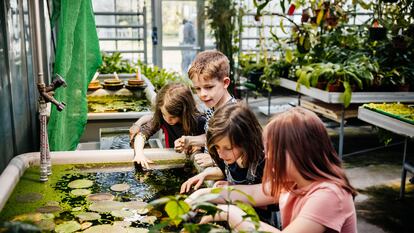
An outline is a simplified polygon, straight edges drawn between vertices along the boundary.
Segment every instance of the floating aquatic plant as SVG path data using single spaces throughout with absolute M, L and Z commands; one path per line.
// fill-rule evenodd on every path
M 69 233 L 77 231 L 81 229 L 81 225 L 78 222 L 74 221 L 66 221 L 68 222 L 63 222 L 63 223 L 56 226 L 55 231 L 58 233 Z
M 79 212 L 81 213 L 76 213 L 75 216 L 76 217 L 82 222 L 86 221 L 90 221 L 100 219 L 101 217 L 101 215 L 97 213 L 93 212 Z
M 43 197 L 44 196 L 40 193 L 32 192 L 28 192 L 30 193 L 19 194 L 21 195 L 16 196 L 16 201 L 23 203 L 29 203 L 38 201 L 42 199 Z
M 116 184 L 111 186 L 110 189 L 113 191 L 119 192 L 123 192 L 128 190 L 130 189 L 130 185 L 124 183 L 122 184 Z
M 85 179 L 77 179 L 79 180 L 75 180 L 69 183 L 68 186 L 69 188 L 76 189 L 88 188 L 92 186 L 93 185 L 93 181 Z
M 77 196 L 85 196 L 91 194 L 91 190 L 85 189 L 73 189 L 71 192 L 72 195 Z
M 97 194 L 92 194 L 88 195 L 86 199 L 93 202 L 100 201 L 111 201 L 115 198 L 114 197 L 112 194 L 108 193 L 95 193 Z

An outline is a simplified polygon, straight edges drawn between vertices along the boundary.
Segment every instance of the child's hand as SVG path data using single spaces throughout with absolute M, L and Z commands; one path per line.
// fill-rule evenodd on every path
M 181 185 L 180 194 L 186 193 L 190 191 L 192 186 L 194 185 L 194 190 L 196 190 L 202 185 L 205 178 L 204 174 L 202 173 L 199 174 L 190 178 L 185 182 Z
M 188 153 L 190 150 L 191 149 L 189 145 L 189 141 L 187 136 L 182 136 L 174 142 L 174 148 L 176 151 L 181 153 L 182 152 Z
M 201 154 L 196 154 L 194 157 L 194 161 L 201 167 L 209 167 L 213 165 L 213 160 L 209 154 L 203 153 L 199 153 Z
M 143 155 L 135 155 L 133 161 L 139 163 L 137 164 L 141 164 L 143 168 L 147 169 L 151 168 L 149 166 L 149 163 L 154 163 L 153 161 L 148 159 Z

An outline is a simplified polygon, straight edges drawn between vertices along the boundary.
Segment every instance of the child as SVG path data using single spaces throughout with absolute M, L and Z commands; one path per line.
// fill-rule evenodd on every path
M 326 130 L 321 120 L 312 111 L 297 107 L 275 117 L 266 127 L 263 134 L 265 148 L 266 162 L 262 184 L 237 186 L 236 188 L 254 197 L 256 205 L 264 205 L 272 203 L 279 203 L 282 219 L 283 232 L 299 232 L 316 233 L 329 232 L 352 233 L 357 232 L 356 225 L 356 214 L 353 199 L 357 193 L 350 184 L 341 166 L 341 162 L 331 143 Z M 224 211 L 214 217 L 215 221 L 226 220 L 229 213 L 228 220 L 230 226 L 248 231 L 254 227 L 251 222 L 243 221 L 242 217 L 245 213 L 236 206 L 218 205 Z M 261 221 L 259 231 L 279 232 L 279 230 Z M 230 198 L 234 200 L 242 200 L 247 202 L 246 198 L 236 192 L 232 192 Z M 206 189 L 196 191 L 187 201 L 193 200 L 203 193 L 210 192 Z M 213 220 L 210 215 L 202 219 L 202 224 Z M 222 196 L 228 195 L 223 190 Z M 217 198 L 216 202 L 223 202 Z
M 193 87 L 201 101 L 209 108 L 206 113 L 207 123 L 214 112 L 214 110 L 229 103 L 235 103 L 236 101 L 230 94 L 227 89 L 231 81 L 229 77 L 230 75 L 230 67 L 228 58 L 221 52 L 213 50 L 210 50 L 199 53 L 191 65 L 188 74 L 192 82 Z M 187 148 L 190 146 L 204 146 L 206 141 L 205 135 L 201 135 L 197 137 L 183 137 L 177 141 L 177 148 Z M 212 165 L 211 157 L 207 154 L 200 154 L 195 156 L 195 160 L 200 166 L 205 167 Z M 207 132 L 208 125 L 206 124 L 205 132 Z
M 254 114 L 249 108 L 242 104 L 228 104 L 218 109 L 210 120 L 207 135 L 207 145 L 211 156 L 214 160 L 217 167 L 209 167 L 197 175 L 184 182 L 181 187 L 181 193 L 189 192 L 194 184 L 194 189 L 198 189 L 202 184 L 205 179 L 218 180 L 214 185 L 216 187 L 239 184 L 256 184 L 261 183 L 265 161 L 264 157 L 262 137 L 262 129 L 257 119 Z M 277 207 L 273 205 L 256 209 L 261 219 L 267 222 L 272 222 L 272 210 L 276 211 Z
M 228 104 L 218 109 L 210 120 L 207 135 L 207 146 L 211 155 L 218 167 L 209 167 L 197 175 L 187 180 L 181 187 L 181 193 L 189 192 L 193 184 L 195 184 L 194 189 L 198 189 L 202 184 L 205 179 L 222 179 L 226 180 L 215 185 L 236 184 L 256 184 L 261 182 L 264 166 L 264 158 L 262 138 L 261 136 L 262 130 L 260 125 L 253 112 L 245 106 L 241 104 Z
M 190 88 L 182 84 L 172 83 L 164 86 L 157 94 L 155 111 L 152 120 L 148 121 L 141 126 L 139 132 L 135 137 L 134 148 L 134 161 L 149 169 L 148 163 L 153 163 L 144 156 L 143 151 L 145 141 L 160 129 L 162 129 L 165 135 L 165 143 L 167 148 L 174 148 L 174 142 L 183 135 L 198 135 L 204 133 L 204 127 L 206 119 L 197 109 Z

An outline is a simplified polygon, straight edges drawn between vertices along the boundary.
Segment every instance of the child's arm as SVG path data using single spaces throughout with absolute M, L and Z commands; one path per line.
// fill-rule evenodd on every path
M 266 195 L 263 191 L 262 184 L 256 184 L 252 185 L 240 185 L 230 186 L 236 189 L 241 191 L 254 199 L 255 203 L 250 203 L 254 206 L 266 206 L 272 204 L 276 204 L 278 198 Z M 225 204 L 225 198 L 229 198 L 233 201 L 239 200 L 246 203 L 249 203 L 249 201 L 246 195 L 233 191 L 229 193 L 227 189 L 223 189 L 220 194 L 219 198 L 209 201 L 213 203 L 218 203 Z M 191 194 L 186 200 L 186 202 L 190 203 L 196 200 L 201 196 L 206 193 L 210 193 L 212 189 L 208 188 L 205 188 L 198 190 Z
M 191 136 L 183 136 L 176 140 L 175 143 L 175 149 L 181 151 L 187 151 L 192 146 L 197 146 L 204 147 L 206 142 L 206 134 L 201 134 L 203 135 Z
M 181 188 L 180 193 L 186 193 L 190 191 L 192 186 L 194 185 L 194 190 L 197 190 L 202 184 L 205 179 L 214 180 L 224 179 L 224 175 L 220 169 L 221 168 L 215 167 L 209 167 L 204 170 L 204 171 L 189 179 L 181 185 Z
M 154 162 L 150 160 L 145 157 L 144 152 L 144 147 L 146 139 L 145 135 L 144 135 L 141 133 L 140 133 L 136 135 L 134 141 L 134 156 L 133 161 L 137 162 L 137 163 L 142 165 L 144 168 L 149 169 L 149 167 L 148 163 L 152 163 Z
M 135 137 L 140 131 L 140 127 L 146 123 L 152 120 L 153 115 L 151 114 L 147 114 L 149 115 L 145 115 L 140 118 L 130 127 L 129 132 L 130 142 L 132 146 L 134 143 L 133 141 Z

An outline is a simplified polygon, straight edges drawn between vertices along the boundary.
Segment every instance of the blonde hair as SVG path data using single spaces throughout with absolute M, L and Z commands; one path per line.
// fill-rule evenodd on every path
M 192 81 L 195 78 L 210 79 L 214 79 L 221 80 L 230 75 L 230 67 L 228 58 L 222 53 L 218 51 L 214 50 L 209 50 L 201 52 L 197 55 L 195 59 L 192 63 L 190 68 L 188 72 L 189 77 Z

